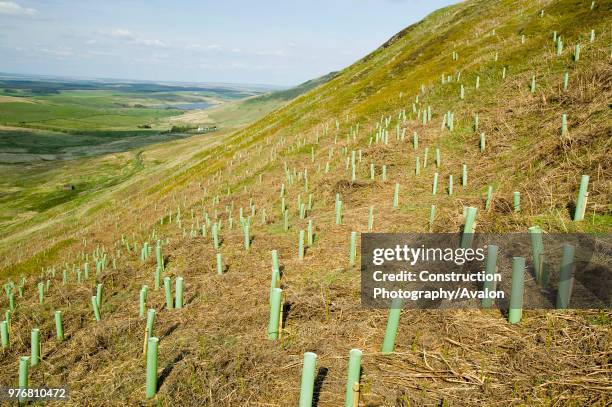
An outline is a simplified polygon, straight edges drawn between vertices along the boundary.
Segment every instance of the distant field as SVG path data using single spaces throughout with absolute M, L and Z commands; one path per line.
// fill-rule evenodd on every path
M 0 75 L 0 172 L 0 237 L 21 227 L 43 223 L 55 215 L 87 203 L 93 203 L 113 187 L 132 182 L 176 159 L 183 159 L 193 151 L 200 151 L 203 146 L 218 142 L 229 131 L 251 123 L 283 105 L 331 76 L 308 82 L 290 90 L 267 93 L 266 89 L 239 87 L 233 88 L 225 87 L 181 86 L 146 83 L 101 83 L 93 81 L 53 82 L 3 79 Z M 215 134 L 197 135 L 191 129 L 200 125 L 215 125 Z M 189 137 L 193 139 L 176 144 L 168 142 Z
M 179 93 L 173 94 L 164 93 L 157 95 L 117 93 L 109 91 L 101 90 L 99 91 L 63 91 L 58 94 L 39 96 L 10 96 L 5 94 L 0 102 L 0 124 L 4 125 L 42 129 L 64 132 L 88 132 L 94 130 L 137 130 L 144 127 L 163 129 L 160 125 L 160 120 L 172 116 L 180 115 L 184 111 L 174 108 L 162 108 L 165 103 L 175 103 L 218 102 L 209 97 L 192 93 L 184 94 Z
M 103 83 L 95 81 L 52 81 L 4 79 L 0 77 L 0 205 L 0 235 L 20 225 L 43 222 L 59 210 L 63 211 L 96 199 L 99 195 L 120 184 L 131 181 L 146 168 L 155 168 L 171 158 L 173 149 L 166 142 L 193 136 L 182 132 L 169 132 L 175 124 L 169 120 L 191 112 L 185 109 L 227 104 L 237 100 L 262 94 L 266 89 L 233 88 L 216 86 L 185 86 L 144 83 Z M 160 158 L 153 160 L 144 160 L 142 150 L 155 143 L 166 143 Z M 189 124 L 195 126 L 206 123 L 196 121 Z M 202 140 L 195 141 L 200 144 L 210 142 Z
M 226 86 L 190 85 L 175 85 L 148 83 L 118 83 L 94 81 L 54 81 L 0 78 L 0 125 L 81 134 L 102 131 L 136 131 L 144 129 L 158 130 L 169 130 L 167 118 L 181 115 L 192 103 L 196 108 L 228 102 L 263 94 L 265 89 L 234 88 Z
M 266 89 L 255 88 L 197 85 L 181 85 L 146 83 L 115 83 L 95 81 L 54 81 L 0 78 L 0 163 L 10 164 L 27 163 L 67 159 L 119 152 L 142 147 L 149 144 L 185 137 L 182 130 L 168 133 L 174 127 L 187 125 L 193 127 L 208 123 L 211 119 L 193 120 L 194 117 L 202 117 L 202 107 L 222 105 L 244 98 L 261 95 Z M 184 115 L 191 119 L 174 121 Z M 249 120 L 253 115 L 245 115 Z

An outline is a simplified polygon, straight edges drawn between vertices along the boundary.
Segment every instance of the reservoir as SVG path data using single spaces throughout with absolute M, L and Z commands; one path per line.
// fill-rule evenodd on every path
M 183 110 L 187 110 L 206 109 L 214 105 L 213 103 L 203 102 L 194 102 L 192 103 L 180 103 L 167 105 L 163 105 L 163 107 L 168 108 L 173 108 Z

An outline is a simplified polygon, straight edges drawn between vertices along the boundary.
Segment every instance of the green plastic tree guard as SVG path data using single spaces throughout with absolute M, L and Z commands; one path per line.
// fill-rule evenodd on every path
M 164 280 L 165 297 L 166 301 L 166 308 L 170 310 L 173 309 L 173 299 L 171 287 L 171 281 L 170 277 L 165 277 Z
M 513 209 L 515 213 L 521 212 L 520 211 L 520 192 L 518 191 L 514 191 L 513 194 Z
M 485 151 L 486 143 L 486 137 L 484 132 L 483 131 L 480 135 L 480 151 L 483 152 Z
M 492 186 L 488 186 L 487 192 L 487 196 L 485 204 L 485 210 L 488 210 L 490 207 L 492 200 L 493 187 Z
M 508 320 L 510 324 L 515 324 L 521 321 L 523 304 L 524 280 L 525 259 L 522 257 L 513 257 L 512 262 L 512 276 Z
M 19 359 L 19 382 L 18 384 L 20 389 L 28 389 L 29 383 L 29 357 L 25 356 L 21 356 Z M 20 396 L 20 402 L 25 402 L 26 398 L 25 396 Z
M 472 246 L 472 242 L 474 233 L 475 225 L 475 221 L 477 212 L 477 208 L 473 207 L 468 207 L 466 211 L 465 222 L 463 233 L 461 239 L 461 248 L 468 248 Z
M 92 307 L 94 314 L 95 319 L 96 321 L 100 321 L 101 318 L 100 313 L 100 309 L 97 301 L 97 297 L 95 295 L 91 297 Z
M 403 307 L 403 301 L 400 299 L 395 299 L 391 301 L 391 306 L 386 327 L 385 335 L 382 346 L 381 351 L 384 354 L 389 354 L 394 352 L 395 346 L 395 342 L 397 334 L 399 323 L 401 311 Z
M 569 82 L 569 73 L 567 72 L 565 72 L 563 78 L 563 90 L 566 91 L 567 91 Z
M 224 269 L 223 271 L 222 255 L 220 252 L 216 254 L 216 258 L 217 262 L 216 261 L 217 267 L 217 274 L 219 275 L 223 275 Z
M 580 57 L 580 44 L 576 44 L 575 47 L 574 57 L 574 61 L 579 61 Z
M 393 201 L 393 208 L 397 209 L 399 206 L 399 193 L 400 185 L 401 184 L 397 183 L 395 185 Z
M 212 225 L 213 243 L 214 247 L 217 251 L 218 250 L 220 245 L 219 241 L 218 226 L 216 222 Z
M 354 392 L 355 385 L 359 386 L 361 369 L 361 365 L 362 351 L 358 349 L 352 349 L 349 353 L 348 371 L 347 378 L 346 390 L 345 395 L 345 407 L 354 407 L 356 401 L 355 398 L 355 390 Z M 358 398 L 358 392 L 357 395 Z
M 561 135 L 563 136 L 567 135 L 568 130 L 567 125 L 567 114 L 563 114 L 562 116 Z
M 542 278 L 544 265 L 541 257 L 544 253 L 544 249 L 542 237 L 542 229 L 538 226 L 533 226 L 528 228 L 532 251 L 532 255 L 534 267 L 536 281 L 541 284 L 543 280 Z
M 8 325 L 8 321 L 4 321 L 0 322 L 0 342 L 2 346 L 3 349 L 9 348 L 10 342 Z
M 436 195 L 437 194 L 438 178 L 438 174 L 437 172 L 435 173 L 434 174 L 432 189 L 432 195 Z
M 316 363 L 317 355 L 312 352 L 306 352 L 304 355 L 300 394 L 298 407 L 312 407 L 314 388 Z
M 40 331 L 37 327 L 31 330 L 31 358 L 30 360 L 32 368 L 40 364 L 40 352 L 41 348 L 40 339 Z
M 272 270 L 277 272 L 277 274 L 280 270 L 278 256 L 278 252 L 277 250 L 273 250 L 271 251 L 272 263 Z
M 573 283 L 573 274 L 574 260 L 575 246 L 565 243 L 562 247 L 562 257 L 559 276 L 559 280 L 557 293 L 556 304 L 556 309 L 565 309 L 569 307 L 572 293 Z
M 156 314 L 156 313 L 155 309 L 148 309 L 147 313 L 146 328 L 146 332 L 147 338 L 149 338 L 153 336 L 154 325 Z
M 531 93 L 535 93 L 536 87 L 536 79 L 534 74 L 531 79 L 530 90 Z
M 64 339 L 63 325 L 62 318 L 62 313 L 60 310 L 56 310 L 54 316 L 55 314 L 56 335 L 58 341 L 63 341 Z
M 452 195 L 453 191 L 453 174 L 449 175 L 449 179 L 448 194 L 451 195 Z
M 38 285 L 39 299 L 39 303 L 42 304 L 44 303 L 44 295 L 45 287 L 43 282 L 39 282 Z
M 341 201 L 337 201 L 336 212 L 336 221 L 335 219 L 336 225 L 340 225 L 342 221 L 342 201 L 340 200 Z
M 468 179 L 468 175 L 467 164 L 462 164 L 462 185 L 463 187 L 467 186 Z
M 302 228 L 299 232 L 298 251 L 298 256 L 299 260 L 303 260 L 304 258 L 304 242 L 305 232 Z
M 146 380 L 146 398 L 150 399 L 156 396 L 157 390 L 157 385 L 158 345 L 158 338 L 154 337 L 149 337 L 147 347 Z
M 102 283 L 98 283 L 96 289 L 96 302 L 98 306 L 99 309 L 101 305 L 102 294 L 103 292 L 103 285 Z
M 356 257 L 356 248 L 357 232 L 352 231 L 350 237 L 349 260 L 349 264 L 351 267 L 354 266 Z
M 314 243 L 313 221 L 314 220 L 309 220 L 308 222 L 307 231 L 307 238 L 308 236 L 307 242 L 309 247 L 313 245 Z
M 147 290 L 144 288 L 147 286 L 143 286 L 140 291 L 139 302 L 139 317 L 144 319 L 145 313 L 146 300 L 147 294 Z
M 436 209 L 436 205 L 432 204 L 430 209 L 429 222 L 429 232 L 433 231 L 432 230 L 433 224 L 435 217 Z
M 374 217 L 373 213 L 374 209 L 374 206 L 370 206 L 369 210 L 368 219 L 368 231 L 372 231 L 373 227 Z
M 584 220 L 584 216 L 586 211 L 586 207 L 588 196 L 588 191 L 589 175 L 582 175 L 581 180 L 575 211 L 574 216 L 574 221 L 580 221 Z
M 247 250 L 247 252 L 250 248 L 250 242 L 251 242 L 249 226 L 248 221 L 244 226 L 244 242 L 245 250 Z
M 281 321 L 282 303 L 282 290 L 279 288 L 272 288 L 270 295 L 270 312 L 268 330 L 268 340 L 274 340 L 278 339 L 279 335 L 279 330 Z
M 494 245 L 487 245 L 487 253 L 485 263 L 485 275 L 493 276 L 496 272 L 497 262 L 498 246 Z M 486 292 L 493 292 L 496 288 L 496 281 L 485 281 L 483 284 L 483 290 Z M 483 308 L 488 309 L 492 307 L 493 299 L 486 295 L 481 302 Z
M 157 241 L 156 250 L 156 256 L 157 266 L 162 272 L 164 269 L 164 262 L 161 248 L 161 244 L 160 240 Z
M 177 277 L 175 284 L 175 308 L 180 310 L 183 306 L 184 290 L 184 282 L 183 277 Z
M 271 301 L 272 296 L 272 292 L 274 289 L 279 287 L 280 276 L 280 272 L 278 269 L 274 270 L 273 268 L 272 273 L 270 288 L 270 296 L 269 301 Z

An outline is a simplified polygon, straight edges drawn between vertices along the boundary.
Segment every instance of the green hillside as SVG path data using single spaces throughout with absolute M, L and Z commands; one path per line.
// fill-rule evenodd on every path
M 349 350 L 361 349 L 360 406 L 609 405 L 610 399 L 611 316 L 609 310 L 524 311 L 520 323 L 511 324 L 501 310 L 402 310 L 393 354 L 380 353 L 389 311 L 361 308 L 359 260 L 349 264 L 350 233 L 367 233 L 370 209 L 373 214 L 372 232 L 460 232 L 466 207 L 477 208 L 476 232 L 524 232 L 533 225 L 547 232 L 611 232 L 612 181 L 610 100 L 612 91 L 611 2 L 566 0 L 548 1 L 470 0 L 432 13 L 318 87 L 238 131 L 174 141 L 145 148 L 137 157 L 138 171 L 81 206 L 74 202 L 55 206 L 52 214 L 9 230 L 0 243 L 0 273 L 10 282 L 0 300 L 2 312 L 10 308 L 8 297 L 13 293 L 16 308 L 10 313 L 11 344 L 0 353 L 0 386 L 17 385 L 20 356 L 30 355 L 31 329 L 40 328 L 43 362 L 29 371 L 30 386 L 70 386 L 70 399 L 61 405 L 130 405 L 297 406 L 304 352 L 317 353 L 314 406 L 344 406 Z M 145 315 L 139 315 L 139 294 L 145 284 L 148 290 L 143 308 L 156 310 L 152 334 L 159 338 L 156 397 L 145 399 Z M 283 289 L 280 329 L 269 331 L 271 286 Z M 590 176 L 584 221 L 574 221 L 576 199 L 582 175 Z M 314 236 L 302 256 L 298 252 L 299 231 L 307 232 L 310 221 Z M 271 282 L 271 250 L 278 251 L 281 275 L 278 284 Z M 180 276 L 184 282 L 183 306 L 175 309 L 172 300 Z M 56 339 L 55 310 L 62 310 L 65 340 Z M 98 283 L 103 285 L 97 322 L 93 312 Z M 164 286 L 155 287 L 157 269 L 161 278 L 169 278 L 170 302 Z M 342 199 L 341 223 L 337 224 L 335 201 Z M 39 282 L 44 288 L 44 303 L 39 300 Z M 269 341 L 268 334 L 279 332 L 280 338 Z M 437 193 L 431 193 L 434 178 L 438 179 Z M 520 193 L 520 207 L 515 206 L 515 191 Z M 212 229 L 221 231 L 216 245 Z M 450 195 L 450 174 L 455 181 Z
M 323 76 L 307 81 L 287 90 L 276 91 L 263 95 L 248 99 L 244 103 L 251 103 L 259 101 L 277 100 L 282 101 L 288 101 L 304 94 L 320 85 L 324 84 L 333 79 L 337 74 L 337 72 L 331 72 Z

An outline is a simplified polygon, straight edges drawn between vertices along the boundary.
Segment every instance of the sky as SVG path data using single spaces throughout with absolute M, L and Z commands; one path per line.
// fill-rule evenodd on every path
M 292 86 L 347 66 L 374 50 L 396 33 L 441 7 L 458 2 L 454 0 L 225 0 L 94 0 L 0 0 L 0 72 L 95 78 L 105 78 L 189 82 L 262 84 Z

